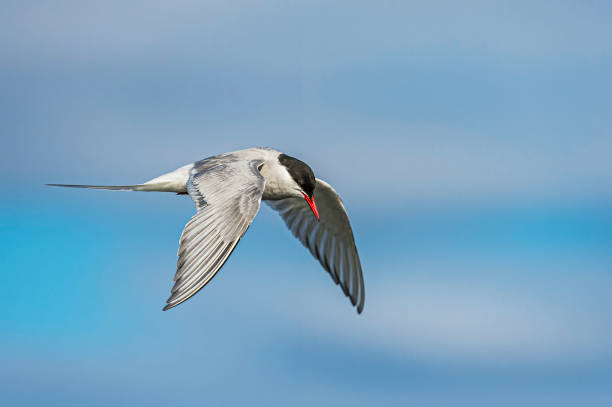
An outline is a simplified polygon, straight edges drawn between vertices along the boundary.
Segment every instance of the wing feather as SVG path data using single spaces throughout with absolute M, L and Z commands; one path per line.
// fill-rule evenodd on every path
M 360 262 L 348 216 L 340 198 L 330 185 L 324 181 L 317 179 L 314 195 L 320 215 L 320 222 L 317 221 L 304 200 L 296 197 L 266 202 L 282 216 L 288 228 L 292 232 L 320 263 L 330 275 L 335 283 L 340 285 L 344 293 L 348 297 L 359 313 L 363 310 L 365 298 L 363 275 Z
M 164 310 L 174 307 L 193 296 L 210 281 L 223 266 L 257 214 L 265 185 L 265 180 L 257 168 L 263 162 L 259 160 L 237 160 L 230 153 L 196 162 L 187 183 L 187 191 L 196 205 L 197 212 L 187 223 L 182 233 L 178 253 L 177 270 L 174 278 L 175 282 Z

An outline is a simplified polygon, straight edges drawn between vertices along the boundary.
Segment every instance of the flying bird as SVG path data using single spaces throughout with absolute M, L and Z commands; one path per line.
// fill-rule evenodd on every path
M 349 219 L 341 199 L 334 189 L 324 181 L 315 177 L 311 168 L 302 161 L 270 148 L 251 148 L 214 156 L 186 165 L 141 184 L 116 186 L 55 184 L 46 184 L 52 186 L 96 189 L 170 192 L 189 195 L 196 207 L 196 213 L 187 223 L 180 238 L 176 273 L 174 277 L 174 286 L 163 310 L 173 308 L 193 296 L 209 282 L 222 267 L 256 216 L 262 200 L 279 213 L 291 231 L 320 263 L 356 308 L 358 313 L 362 312 L 365 298 L 363 274 Z

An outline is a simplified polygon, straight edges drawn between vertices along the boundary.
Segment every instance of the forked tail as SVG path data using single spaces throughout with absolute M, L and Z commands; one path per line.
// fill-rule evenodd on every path
M 96 189 L 111 190 L 145 190 L 147 189 L 140 189 L 147 186 L 142 184 L 134 185 L 89 185 L 67 184 L 44 184 L 47 186 L 65 187 L 76 188 Z
M 174 171 L 167 173 L 141 184 L 129 185 L 91 185 L 69 184 L 44 184 L 49 186 L 78 188 L 108 190 L 122 190 L 145 191 L 172 192 L 183 194 L 187 193 L 186 185 L 188 181 L 193 164 L 188 164 Z

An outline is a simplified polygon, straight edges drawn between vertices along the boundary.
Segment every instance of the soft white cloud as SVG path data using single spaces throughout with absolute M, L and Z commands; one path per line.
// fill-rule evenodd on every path
M 399 123 L 342 115 L 308 124 L 296 131 L 295 116 L 273 120 L 269 118 L 245 118 L 242 122 L 208 123 L 196 116 L 190 119 L 169 115 L 162 117 L 130 118 L 128 113 L 113 110 L 99 115 L 89 113 L 82 117 L 67 116 L 54 137 L 41 133 L 35 136 L 36 142 L 22 144 L 24 157 L 36 157 L 37 165 L 24 168 L 11 164 L 13 157 L 7 157 L 5 172 L 18 171 L 14 177 L 26 177 L 37 182 L 118 183 L 140 182 L 193 161 L 223 152 L 258 145 L 271 146 L 301 158 L 311 164 L 318 176 L 331 182 L 353 205 L 400 206 L 420 206 L 432 203 L 498 203 L 547 201 L 551 202 L 610 197 L 612 181 L 607 152 L 612 148 L 611 138 L 597 134 L 577 140 L 567 137 L 548 139 L 544 137 L 494 137 L 478 132 L 437 125 Z M 40 172 L 40 166 L 53 169 L 53 174 Z
M 301 304 L 309 311 L 292 316 L 302 321 L 320 337 L 334 338 L 337 342 L 409 360 L 419 358 L 430 361 L 453 361 L 473 364 L 530 365 L 550 365 L 600 362 L 612 358 L 612 331 L 609 327 L 610 319 L 605 313 L 596 312 L 581 305 L 552 300 L 545 295 L 540 298 L 532 294 L 509 293 L 506 287 L 487 284 L 479 285 L 457 282 L 441 282 L 428 279 L 395 278 L 395 280 L 368 286 L 367 305 L 363 315 L 351 319 L 339 302 L 331 302 L 328 295 L 316 295 L 317 300 L 301 298 Z M 286 312 L 296 311 L 297 307 Z

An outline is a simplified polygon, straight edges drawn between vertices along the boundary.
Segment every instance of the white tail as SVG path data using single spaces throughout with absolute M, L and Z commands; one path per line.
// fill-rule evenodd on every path
M 50 186 L 65 187 L 78 188 L 95 189 L 112 190 L 132 190 L 139 191 L 137 190 L 148 191 L 153 191 L 156 189 L 146 189 L 147 185 L 143 184 L 133 185 L 120 185 L 122 186 L 114 185 L 90 185 L 68 184 L 44 184 Z
M 187 193 L 186 185 L 190 175 L 190 171 L 193 167 L 193 164 L 188 164 L 173 171 L 155 178 L 142 184 L 128 185 L 90 185 L 68 184 L 44 184 L 50 186 L 93 189 L 112 190 L 124 190 L 158 192 L 164 192 Z

